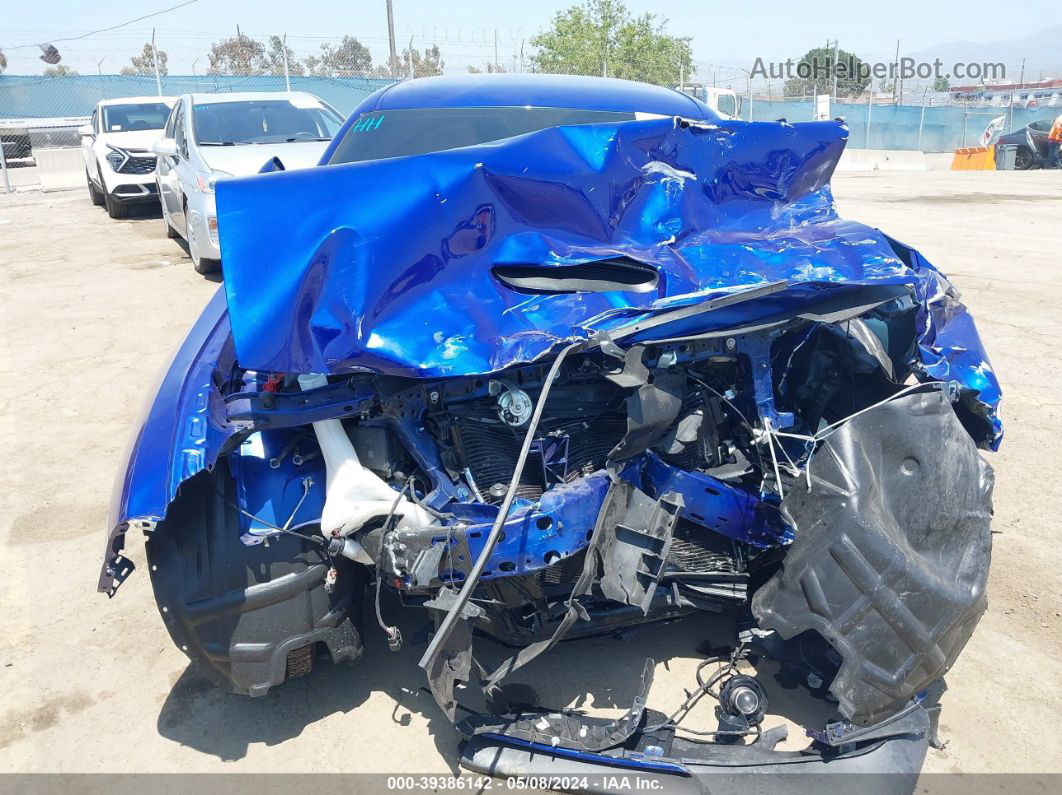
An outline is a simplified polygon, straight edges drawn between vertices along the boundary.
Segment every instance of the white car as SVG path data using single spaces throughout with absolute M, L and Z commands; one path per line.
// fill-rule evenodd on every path
M 315 96 L 300 92 L 256 92 L 252 93 L 200 94 L 179 96 L 167 122 L 163 139 L 154 146 L 158 157 L 156 177 L 168 237 L 185 237 L 195 270 L 204 274 L 220 268 L 220 252 L 214 189 L 217 179 L 257 174 L 272 158 L 278 158 L 286 170 L 315 166 L 344 120 L 336 111 Z
M 170 97 L 151 96 L 114 99 L 99 102 L 93 111 L 90 123 L 79 128 L 89 193 L 94 206 L 105 206 L 111 218 L 126 218 L 130 205 L 159 200 L 154 175 L 156 160 L 153 147 L 162 137 L 165 123 L 176 100 Z

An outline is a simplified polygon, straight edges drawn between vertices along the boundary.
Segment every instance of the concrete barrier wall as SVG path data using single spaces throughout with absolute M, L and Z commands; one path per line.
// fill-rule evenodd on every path
M 80 147 L 76 148 L 50 148 L 34 149 L 34 155 L 41 186 L 44 190 L 57 190 L 81 187 L 86 183 L 84 159 Z
M 915 150 L 886 150 L 846 149 L 841 156 L 837 169 L 841 172 L 862 171 L 923 171 L 928 170 L 925 153 Z

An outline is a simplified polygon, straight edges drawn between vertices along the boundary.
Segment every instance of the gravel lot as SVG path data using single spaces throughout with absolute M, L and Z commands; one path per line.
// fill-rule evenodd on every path
M 198 772 L 445 772 L 455 766 L 457 735 L 424 691 L 416 645 L 391 655 L 379 633 L 368 632 L 366 657 L 355 667 L 325 668 L 257 700 L 222 694 L 197 677 L 164 632 L 144 570 L 136 572 L 113 601 L 95 593 L 112 479 L 145 390 L 218 284 L 196 275 L 185 252 L 165 237 L 158 215 L 113 222 L 80 191 L 0 195 L 0 385 L 2 446 L 13 454 L 0 487 L 0 554 L 0 771 Z M 951 673 L 941 722 L 946 748 L 929 753 L 927 772 L 1062 772 L 1062 585 L 1062 492 L 1057 432 L 1062 426 L 1062 277 L 1060 271 L 1062 172 L 933 172 L 837 176 L 834 186 L 842 215 L 878 226 L 916 248 L 952 277 L 973 310 L 1004 388 L 1007 435 L 1000 453 L 989 457 L 997 473 L 995 535 L 989 611 Z M 653 656 L 659 666 L 650 704 L 669 711 L 693 682 L 697 646 L 714 635 L 711 619 L 696 616 L 673 625 L 564 645 L 521 677 L 539 687 L 544 703 L 615 712 L 628 706 L 645 656 Z M 143 569 L 143 547 L 138 533 L 129 532 L 126 553 Z M 705 702 L 691 724 L 706 727 L 712 714 Z M 779 690 L 771 705 L 786 714 L 788 694 Z M 416 635 L 418 619 L 406 615 L 405 637 Z

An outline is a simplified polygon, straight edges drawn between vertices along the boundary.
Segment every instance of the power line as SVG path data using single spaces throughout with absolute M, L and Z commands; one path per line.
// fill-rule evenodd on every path
M 76 36 L 55 39 L 48 42 L 52 44 L 57 42 L 74 41 L 86 38 L 93 35 L 118 29 L 146 19 L 160 15 L 192 4 L 198 2 L 198 0 L 186 0 L 186 1 L 174 6 L 132 19 L 114 26 L 96 30 Z M 9 51 L 12 50 L 36 47 L 41 46 L 38 44 L 25 44 L 2 48 Z

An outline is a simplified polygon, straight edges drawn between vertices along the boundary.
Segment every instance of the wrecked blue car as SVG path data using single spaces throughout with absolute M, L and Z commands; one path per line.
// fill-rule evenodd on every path
M 142 528 L 159 611 L 176 645 L 225 690 L 257 696 L 324 661 L 357 661 L 365 632 L 383 632 L 393 650 L 413 646 L 437 703 L 464 734 L 463 765 L 480 772 L 592 776 L 575 788 L 610 791 L 602 771 L 621 770 L 659 779 L 672 792 L 739 787 L 740 772 L 896 772 L 882 787 L 910 791 L 935 730 L 944 678 L 986 608 L 993 473 L 980 454 L 1000 444 L 999 386 L 970 316 L 947 279 L 915 250 L 869 226 L 838 217 L 828 184 L 848 137 L 843 122 L 755 123 L 722 119 L 693 97 L 654 86 L 595 78 L 472 75 L 409 81 L 371 94 L 348 120 L 316 168 L 218 182 L 217 202 L 226 280 L 184 342 L 146 406 L 115 488 L 101 590 L 113 594 L 133 568 L 121 553 L 128 528 Z M 687 702 L 666 714 L 651 709 L 652 660 L 639 672 L 641 694 L 619 720 L 544 707 L 512 683 L 523 666 L 549 666 L 549 650 L 560 641 L 697 612 L 730 613 L 735 635 L 711 653 Z M 744 664 L 764 657 L 778 662 L 782 677 L 836 706 L 837 720 L 810 726 L 804 751 L 776 750 L 785 730 L 769 726 L 768 688 Z M 394 592 L 431 622 L 427 643 L 413 643 L 382 618 L 380 595 Z M 702 698 L 714 705 L 715 723 L 694 727 L 684 718 Z M 475 652 L 493 640 L 514 651 L 500 665 Z

